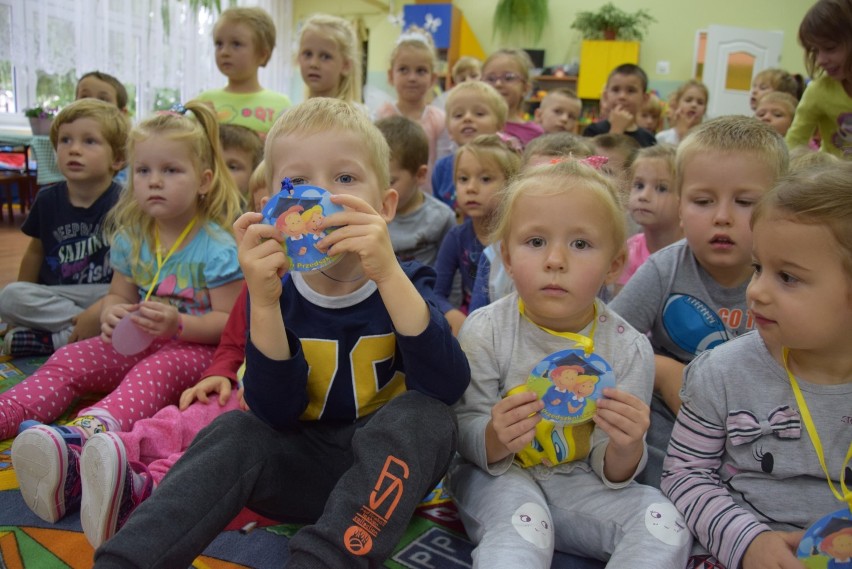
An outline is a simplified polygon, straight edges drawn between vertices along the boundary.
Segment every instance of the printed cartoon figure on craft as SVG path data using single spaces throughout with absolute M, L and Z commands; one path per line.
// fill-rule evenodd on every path
M 319 240 L 334 229 L 324 230 L 320 228 L 325 215 L 342 211 L 344 209 L 330 201 L 331 194 L 322 188 L 308 185 L 294 186 L 289 178 L 285 178 L 281 184 L 282 190 L 267 203 L 262 212 L 266 223 L 272 224 L 286 237 L 285 246 L 290 263 L 291 270 L 300 271 L 310 271 L 323 269 L 333 264 L 339 259 L 335 256 L 330 257 L 315 247 Z
M 690 535 L 683 517 L 671 503 L 667 502 L 660 502 L 651 505 L 646 509 L 645 525 L 649 532 L 663 542 L 670 545 L 685 544 Z
M 517 532 L 527 541 L 538 547 L 543 549 L 552 547 L 554 537 L 553 524 L 547 511 L 541 505 L 531 502 L 520 505 L 514 513 L 512 519 L 512 524 Z
M 557 352 L 545 358 L 532 370 L 527 383 L 529 388 L 539 394 L 545 405 L 541 413 L 543 419 L 559 425 L 577 424 L 591 420 L 596 410 L 595 401 L 600 398 L 604 387 L 614 387 L 616 382 L 610 365 L 596 354 L 587 355 L 580 349 L 571 349 Z
M 820 519 L 807 530 L 800 543 L 797 552 L 797 556 L 808 568 L 817 567 L 831 569 L 847 569 L 852 568 L 852 511 L 848 508 L 841 509 Z

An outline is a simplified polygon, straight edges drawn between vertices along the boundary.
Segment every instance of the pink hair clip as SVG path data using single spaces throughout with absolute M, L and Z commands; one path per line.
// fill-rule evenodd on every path
M 579 159 L 575 159 L 571 157 L 559 158 L 553 158 L 550 162 L 550 164 L 554 165 L 567 160 L 575 160 L 591 167 L 599 171 L 603 165 L 607 164 L 609 160 L 608 157 L 597 155 L 591 156 Z

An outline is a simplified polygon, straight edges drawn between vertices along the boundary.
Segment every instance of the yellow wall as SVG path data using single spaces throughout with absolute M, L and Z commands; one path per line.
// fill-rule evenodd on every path
M 812 0 L 617 0 L 617 6 L 630 12 L 646 7 L 658 21 L 651 26 L 640 48 L 640 63 L 653 83 L 680 82 L 692 76 L 695 30 L 714 24 L 769 30 L 784 31 L 784 46 L 780 65 L 789 71 L 804 74 L 803 53 L 797 42 L 797 30 L 802 17 L 812 4 Z M 315 12 L 333 13 L 347 17 L 360 16 L 370 29 L 370 52 L 368 56 L 368 78 L 373 85 L 387 69 L 389 52 L 400 30 L 388 21 L 387 11 L 378 6 L 383 1 L 357 0 L 294 0 L 294 23 Z M 528 41 L 515 42 L 515 47 L 546 49 L 546 66 L 579 60 L 581 36 L 569 27 L 578 11 L 597 9 L 604 0 L 550 0 L 550 19 L 539 45 L 533 45 Z M 496 0 L 456 0 L 455 4 L 461 9 L 487 54 L 501 45 L 492 36 L 492 17 Z M 669 75 L 657 75 L 656 62 L 661 60 L 670 61 Z M 414 3 L 408 0 L 394 3 L 400 13 L 403 4 Z

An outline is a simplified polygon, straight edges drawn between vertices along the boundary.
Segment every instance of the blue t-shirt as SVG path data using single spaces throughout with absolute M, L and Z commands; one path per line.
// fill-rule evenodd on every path
M 456 201 L 456 190 L 454 182 L 454 155 L 451 154 L 437 160 L 434 167 L 432 177 L 432 188 L 433 196 L 449 206 L 450 208 L 455 209 Z
M 163 265 L 152 297 L 177 307 L 179 312 L 192 315 L 201 315 L 211 311 L 212 307 L 209 290 L 243 278 L 237 259 L 237 247 L 233 237 L 217 224 L 208 223 L 180 250 L 175 252 Z M 157 268 L 152 246 L 146 242 L 142 246 L 138 262 L 131 258 L 131 244 L 125 234 L 121 233 L 116 236 L 112 249 L 112 262 L 115 271 L 129 276 L 137 286 L 140 300 L 145 298 L 155 276 Z
M 458 308 L 467 314 L 469 306 L 480 257 L 484 247 L 475 234 L 472 220 L 469 218 L 460 225 L 453 227 L 447 234 L 440 248 L 435 266 L 437 277 L 435 287 L 435 291 L 439 307 L 445 313 L 454 308 Z M 457 271 L 461 274 L 462 300 L 460 306 L 454 307 L 449 300 L 455 275 Z
M 114 183 L 88 208 L 76 207 L 71 203 L 66 182 L 61 182 L 40 190 L 30 212 L 22 226 L 23 233 L 41 241 L 44 257 L 39 272 L 39 283 L 47 285 L 108 284 L 113 276 L 110 264 L 110 247 L 103 237 L 102 228 L 105 216 L 117 201 L 122 186 Z

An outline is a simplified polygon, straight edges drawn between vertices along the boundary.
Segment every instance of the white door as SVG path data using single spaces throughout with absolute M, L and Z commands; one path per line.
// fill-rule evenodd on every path
M 708 118 L 731 114 L 751 114 L 749 99 L 751 80 L 760 70 L 779 66 L 783 40 L 783 31 L 770 31 L 714 25 L 710 25 L 706 32 L 706 45 L 702 79 L 709 89 Z

